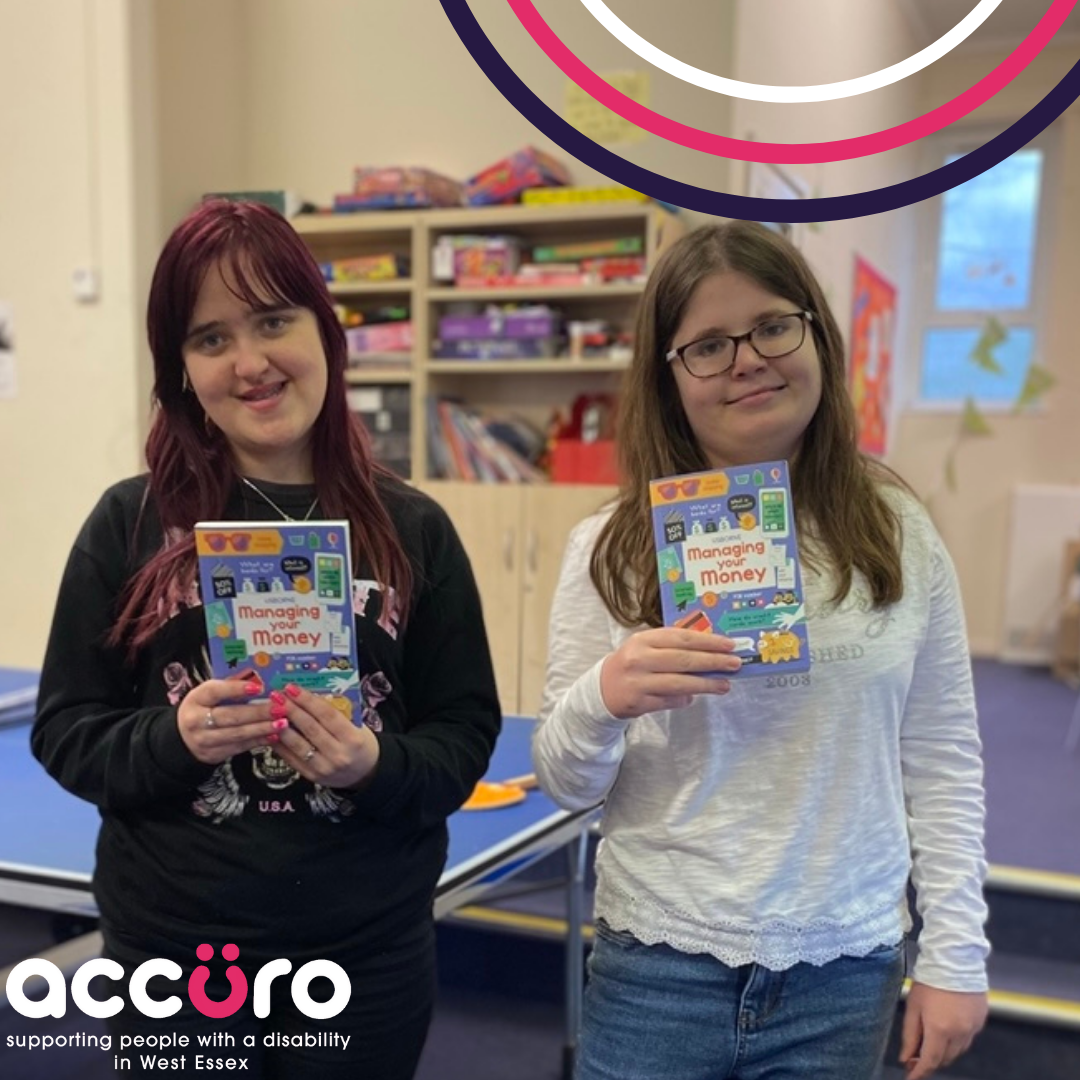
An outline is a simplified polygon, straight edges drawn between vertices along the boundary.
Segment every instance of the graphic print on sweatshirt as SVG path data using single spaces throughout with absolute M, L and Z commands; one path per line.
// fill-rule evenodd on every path
M 393 639 L 397 640 L 401 617 L 400 603 L 395 589 L 386 589 L 374 580 L 353 580 L 353 609 L 356 616 L 373 622 Z

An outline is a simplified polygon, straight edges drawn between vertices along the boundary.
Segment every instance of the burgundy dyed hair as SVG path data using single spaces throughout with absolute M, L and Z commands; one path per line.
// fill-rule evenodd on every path
M 327 517 L 350 521 L 354 567 L 369 563 L 379 584 L 396 590 L 402 612 L 407 612 L 413 573 L 395 528 L 377 493 L 376 480 L 393 475 L 372 459 L 367 433 L 347 404 L 344 374 L 347 362 L 347 343 L 319 268 L 298 234 L 280 214 L 263 204 L 211 198 L 182 220 L 165 244 L 155 269 L 148 299 L 147 327 L 155 374 L 152 398 L 157 407 L 146 445 L 150 495 L 161 519 L 164 545 L 130 580 L 110 639 L 115 645 L 126 641 L 131 659 L 193 585 L 196 571 L 193 525 L 196 521 L 222 519 L 237 473 L 226 437 L 209 423 L 195 393 L 185 389 L 182 349 L 201 286 L 208 272 L 220 263 L 241 299 L 254 307 L 287 306 L 310 309 L 317 321 L 326 358 L 328 379 L 325 401 L 312 429 L 312 464 L 319 501 Z

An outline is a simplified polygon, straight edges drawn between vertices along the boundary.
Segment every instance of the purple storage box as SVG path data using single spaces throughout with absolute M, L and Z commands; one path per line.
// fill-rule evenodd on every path
M 541 338 L 555 336 L 559 331 L 559 319 L 553 312 L 540 313 L 517 313 L 473 315 L 447 315 L 439 319 L 438 337 L 444 341 L 485 338 Z
M 559 341 L 554 338 L 533 339 L 529 338 L 502 339 L 498 338 L 458 339 L 448 341 L 435 341 L 433 354 L 436 359 L 457 360 L 529 360 L 556 357 Z

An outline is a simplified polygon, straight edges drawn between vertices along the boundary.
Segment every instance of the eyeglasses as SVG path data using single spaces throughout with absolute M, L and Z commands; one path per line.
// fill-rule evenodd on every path
M 762 359 L 770 360 L 782 358 L 798 350 L 804 342 L 807 324 L 813 321 L 814 315 L 807 310 L 768 318 L 759 323 L 749 332 L 739 335 L 711 335 L 673 349 L 667 353 L 665 358 L 669 363 L 679 358 L 689 374 L 698 378 L 708 378 L 724 374 L 735 364 L 739 345 L 745 341 Z

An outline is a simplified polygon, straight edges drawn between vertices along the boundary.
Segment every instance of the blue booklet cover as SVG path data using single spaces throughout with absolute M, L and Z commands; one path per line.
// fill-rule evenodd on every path
M 259 682 L 261 691 L 256 700 L 290 683 L 327 696 L 345 715 L 359 723 L 362 713 L 353 607 L 349 524 L 344 521 L 288 522 L 197 522 L 195 532 L 200 584 L 207 627 L 210 663 L 214 677 Z
M 777 461 L 651 480 L 650 495 L 664 625 L 720 634 L 733 638 L 743 665 L 735 677 L 808 671 L 810 660 L 794 515 L 787 462 Z

